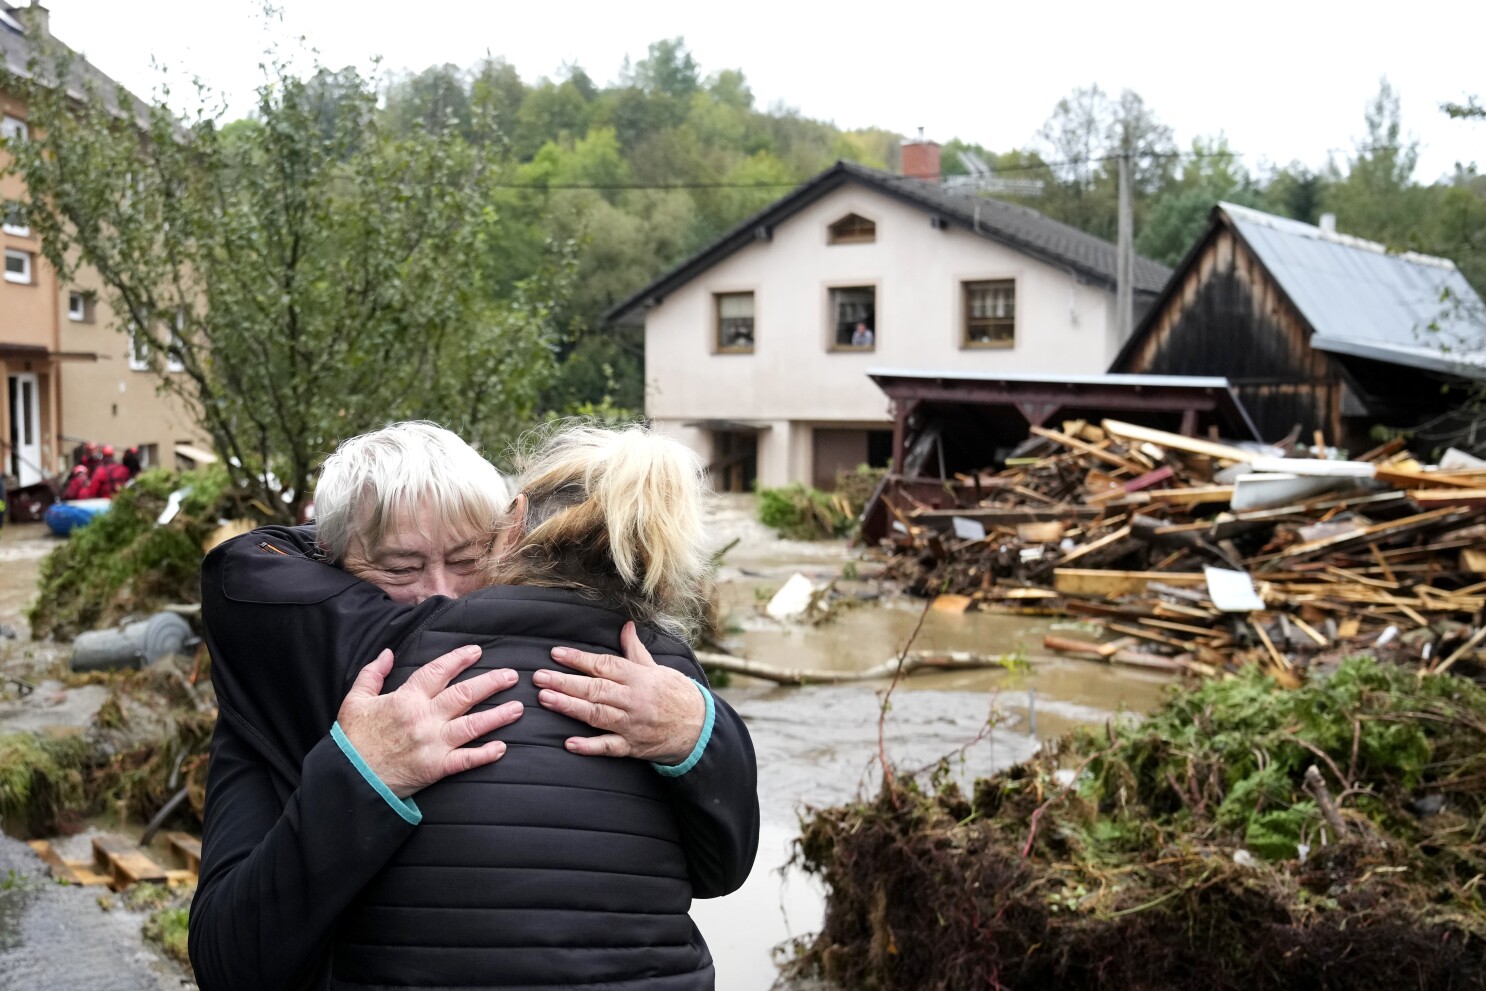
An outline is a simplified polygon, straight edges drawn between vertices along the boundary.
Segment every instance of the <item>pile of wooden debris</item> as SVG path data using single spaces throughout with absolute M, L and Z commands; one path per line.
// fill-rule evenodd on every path
M 999 472 L 957 477 L 944 487 L 948 506 L 929 506 L 902 492 L 884 496 L 893 519 L 887 573 L 917 594 L 937 595 L 943 609 L 1009 609 L 1081 616 L 1098 622 L 1112 638 L 1099 645 L 1049 636 L 1046 646 L 1112 660 L 1211 675 L 1253 661 L 1288 683 L 1319 657 L 1335 658 L 1361 650 L 1398 654 L 1433 672 L 1479 663 L 1475 651 L 1486 637 L 1479 615 L 1486 604 L 1486 463 L 1454 452 L 1438 466 L 1424 466 L 1404 453 L 1402 441 L 1389 442 L 1354 461 L 1282 456 L 1272 449 L 1244 448 L 1105 419 L 1099 426 L 1075 420 L 1059 430 L 1033 428 L 1034 438 Z M 1318 437 L 1314 453 L 1327 453 Z

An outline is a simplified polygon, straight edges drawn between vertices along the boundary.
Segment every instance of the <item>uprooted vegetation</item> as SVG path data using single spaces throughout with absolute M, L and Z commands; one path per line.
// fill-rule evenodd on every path
M 812 540 L 848 537 L 855 533 L 862 511 L 884 476 L 884 470 L 862 465 L 851 471 L 838 472 L 834 491 L 826 492 L 797 483 L 780 488 L 760 489 L 758 495 L 758 509 L 760 521 L 776 530 L 783 539 Z
M 1350 660 L 1331 678 L 1286 691 L 1256 672 L 1176 693 L 1144 723 L 1074 733 L 1033 760 L 977 782 L 968 800 L 944 773 L 930 790 L 891 775 L 870 802 L 814 812 L 804 827 L 796 858 L 830 886 L 824 929 L 791 965 L 799 974 L 819 974 L 852 988 L 1082 987 L 1099 988 L 1479 988 L 1486 978 L 1486 691 L 1455 677 L 1427 677 L 1369 660 Z
M 185 473 L 162 470 L 147 471 L 114 497 L 108 510 L 74 533 L 45 559 L 41 567 L 37 598 L 28 615 L 33 638 L 68 638 L 85 631 L 114 624 L 128 615 L 152 612 L 163 604 L 199 602 L 199 576 L 204 542 L 219 526 L 223 517 L 234 517 L 234 494 L 224 470 L 211 468 Z M 188 488 L 173 519 L 163 525 L 156 523 L 174 491 Z
M 77 680 L 108 684 L 110 692 L 91 724 L 83 734 L 58 737 L 26 732 L 0 736 L 0 815 L 5 831 L 23 837 L 45 837 L 76 832 L 86 817 L 103 813 L 139 821 L 151 819 L 180 789 L 187 789 L 187 801 L 181 814 L 190 825 L 199 825 L 204 799 L 207 752 L 215 720 L 207 688 L 192 686 L 188 678 L 162 665 L 139 671 L 91 674 Z

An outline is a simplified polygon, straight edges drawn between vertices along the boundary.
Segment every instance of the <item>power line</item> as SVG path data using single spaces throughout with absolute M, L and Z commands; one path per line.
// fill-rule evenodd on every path
M 559 191 L 569 190 L 619 191 L 764 190 L 796 188 L 806 179 L 779 182 L 746 183 L 724 182 L 679 182 L 587 183 L 499 182 L 490 184 L 492 188 L 519 190 Z M 1123 156 L 1119 152 L 1107 155 L 1051 161 L 1040 161 L 994 168 L 995 175 L 1055 170 L 1071 166 L 1101 164 L 1116 162 Z M 1131 154 L 1132 161 L 1196 160 L 1220 158 L 1237 159 L 1252 158 L 1248 153 L 1224 150 L 1209 152 L 1178 151 Z M 1342 153 L 1375 154 L 1380 152 L 1404 150 L 1404 146 L 1375 146 L 1367 148 L 1343 149 L 1328 149 L 1328 154 Z M 901 179 L 912 177 L 894 176 Z

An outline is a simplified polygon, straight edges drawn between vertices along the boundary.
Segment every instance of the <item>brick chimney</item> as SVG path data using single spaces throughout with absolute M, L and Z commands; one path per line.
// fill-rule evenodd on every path
M 917 140 L 905 143 L 901 146 L 902 176 L 936 183 L 940 181 L 941 155 L 941 147 L 938 143 L 925 140 L 921 129 Z
M 43 40 L 50 37 L 49 26 L 49 10 L 36 0 L 32 0 L 30 6 L 25 8 L 15 8 L 15 12 L 33 40 Z

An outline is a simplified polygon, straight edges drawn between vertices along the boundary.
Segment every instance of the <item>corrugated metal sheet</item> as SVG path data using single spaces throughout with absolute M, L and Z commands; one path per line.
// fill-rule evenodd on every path
M 1410 253 L 1391 253 L 1380 244 L 1223 202 L 1219 207 L 1313 329 L 1312 345 L 1320 350 L 1362 355 L 1405 365 L 1486 377 L 1486 306 L 1451 261 Z

